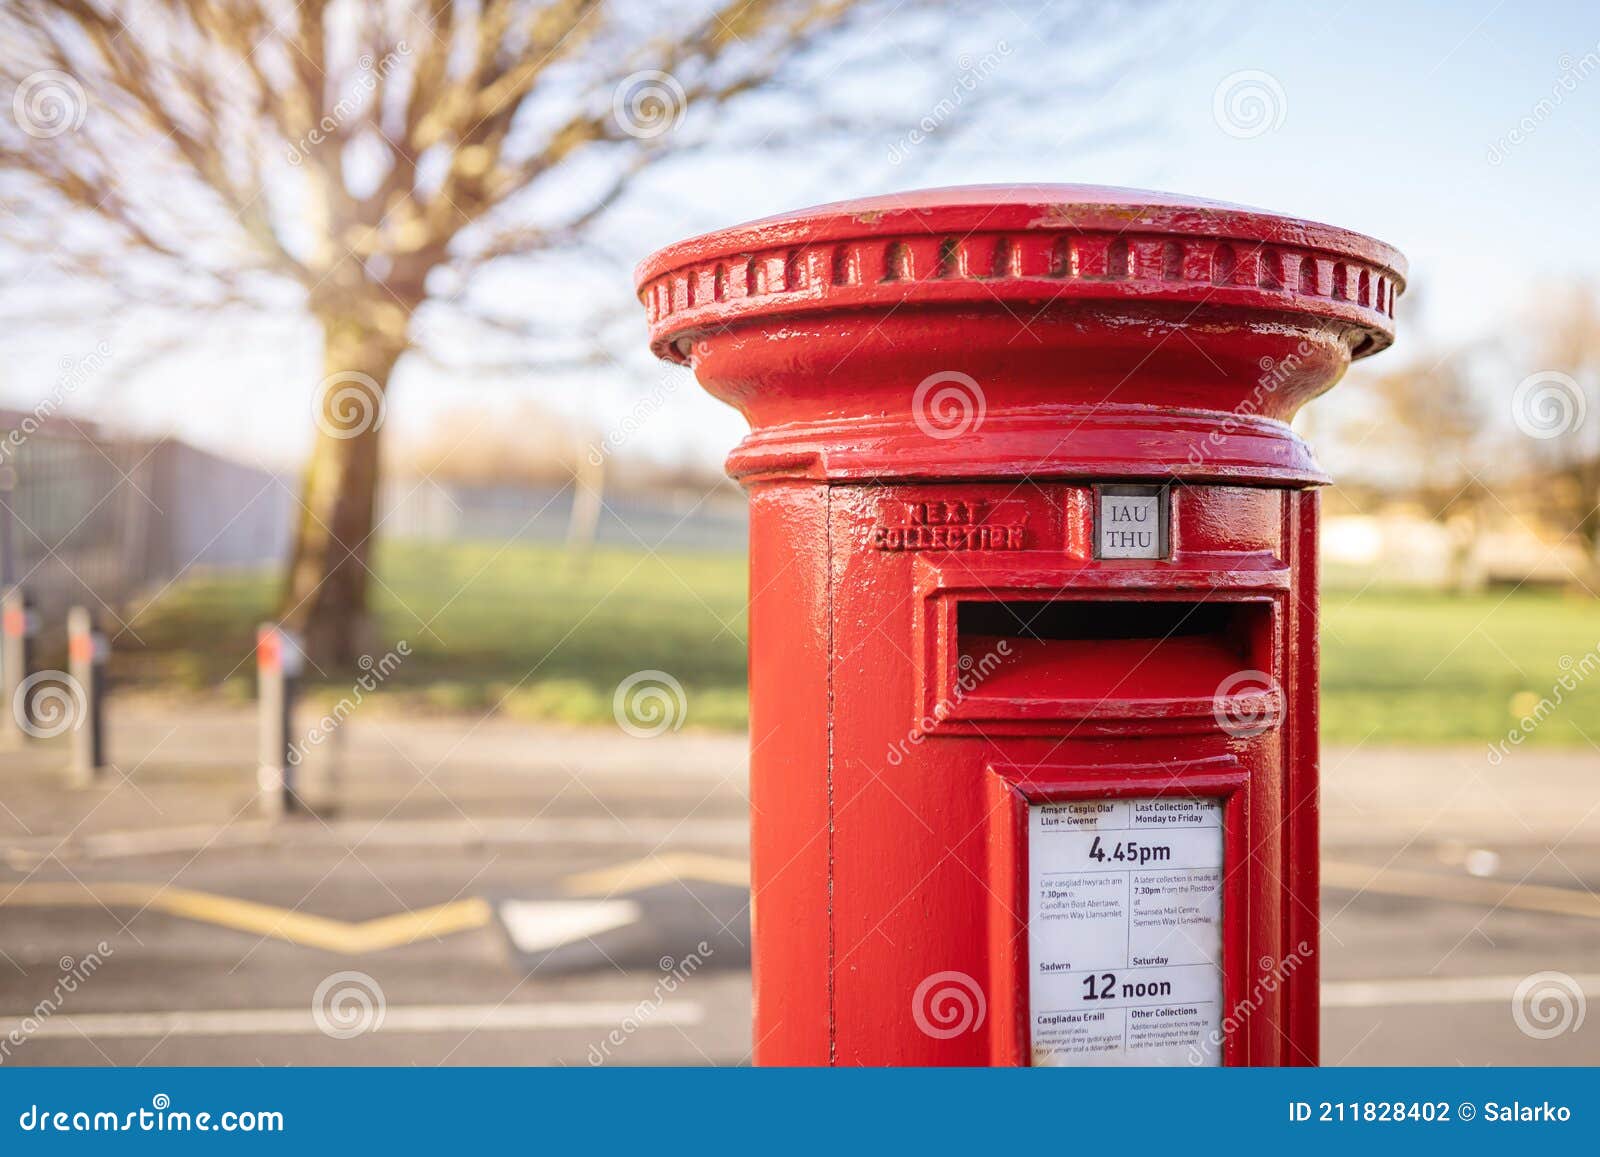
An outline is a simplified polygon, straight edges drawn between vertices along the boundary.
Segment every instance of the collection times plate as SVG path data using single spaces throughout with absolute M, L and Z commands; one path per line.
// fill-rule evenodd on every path
M 1032 805 L 1029 810 L 1029 954 L 1032 1064 L 1043 1066 L 1106 1065 L 1217 1065 L 1222 1061 L 1216 1035 L 1222 1019 L 1221 945 L 1223 841 L 1221 800 L 1169 795 L 1149 798 L 1080 800 Z

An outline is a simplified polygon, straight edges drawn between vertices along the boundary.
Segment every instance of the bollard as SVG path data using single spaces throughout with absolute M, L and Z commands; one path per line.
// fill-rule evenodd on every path
M 0 726 L 0 733 L 7 746 L 19 746 L 30 736 L 29 706 L 24 700 L 24 685 L 32 666 L 32 639 L 37 629 L 29 597 L 20 586 L 11 586 L 0 597 L 0 679 L 4 693 L 4 719 Z
M 82 693 L 83 718 L 74 731 L 70 779 L 75 786 L 90 786 L 98 779 L 101 769 L 106 766 L 104 724 L 105 669 L 110 653 L 109 639 L 95 624 L 93 613 L 87 607 L 73 606 L 68 613 L 68 644 L 69 674 Z
M 259 742 L 258 784 L 260 809 L 267 817 L 278 818 L 296 809 L 294 766 L 291 761 L 292 717 L 297 683 L 303 667 L 302 651 L 295 635 L 277 624 L 265 623 L 258 628 L 256 649 L 258 680 Z
M 692 367 L 703 386 L 746 416 L 753 430 L 727 461 L 750 497 L 750 703 L 755 1059 L 774 1065 L 1284 1065 L 1317 1063 L 1318 1042 L 1317 490 L 1328 478 L 1289 421 L 1358 359 L 1389 346 L 1406 265 L 1390 246 L 1341 229 L 1233 205 L 1139 190 L 1035 185 L 944 189 L 823 206 L 688 240 L 646 258 L 635 275 L 656 355 Z

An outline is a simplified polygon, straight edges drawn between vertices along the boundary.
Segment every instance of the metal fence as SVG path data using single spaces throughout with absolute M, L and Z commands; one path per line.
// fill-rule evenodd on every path
M 444 483 L 423 479 L 390 479 L 381 485 L 378 507 L 382 535 L 390 539 L 434 541 L 507 541 L 560 542 L 569 537 L 573 523 L 576 486 L 516 484 L 497 485 Z M 604 493 L 594 519 L 592 541 L 605 546 L 684 551 L 735 551 L 744 549 L 747 537 L 747 508 L 741 492 L 730 485 L 708 492 L 666 489 Z
M 146 440 L 109 438 L 87 424 L 0 411 L 0 548 L 0 581 L 23 584 L 44 616 L 54 620 L 71 603 L 119 609 L 132 598 L 196 570 L 274 564 L 283 558 L 289 542 L 296 479 L 232 461 L 172 439 Z
M 115 612 L 181 578 L 208 570 L 278 566 L 287 557 L 301 479 L 219 456 L 174 439 L 144 440 L 112 437 L 86 422 L 0 410 L 0 583 L 23 583 L 45 620 L 58 623 L 68 605 L 79 603 Z M 381 538 L 435 542 L 478 540 L 562 542 L 572 529 L 575 486 L 473 485 L 400 478 L 383 481 L 378 504 Z M 746 510 L 741 493 L 730 487 L 704 493 L 670 490 L 606 493 L 589 532 L 598 544 L 658 550 L 740 550 L 746 539 Z

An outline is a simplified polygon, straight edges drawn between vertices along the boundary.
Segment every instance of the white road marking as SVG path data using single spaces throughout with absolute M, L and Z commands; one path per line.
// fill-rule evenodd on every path
M 387 1007 L 379 1033 L 418 1033 L 492 1031 L 536 1031 L 612 1027 L 629 1021 L 641 1028 L 699 1025 L 704 1020 L 704 1006 L 694 1001 L 667 1001 L 642 1014 L 639 1002 L 595 1001 Z M 0 1040 L 14 1032 L 25 1038 L 90 1039 L 315 1035 L 322 1032 L 307 1009 L 216 1010 L 59 1015 L 36 1020 L 31 1015 L 0 1017 Z M 1328 1008 L 1357 1008 L 1509 1002 L 1522 976 L 1458 978 L 1414 978 L 1368 981 L 1333 981 L 1322 985 L 1323 1005 Z M 1600 974 L 1577 974 L 1572 978 L 1590 995 L 1600 995 Z
M 0 851 L 10 865 L 26 870 L 53 856 L 99 860 L 257 847 L 345 849 L 350 846 L 416 848 L 441 847 L 549 847 L 553 845 L 662 846 L 702 845 L 743 848 L 748 839 L 749 825 L 747 819 L 683 819 L 648 817 L 627 819 L 576 817 L 568 819 L 490 818 L 446 821 L 344 820 L 294 830 L 245 821 L 229 826 L 191 825 L 160 829 L 116 831 L 78 836 L 9 837 L 0 842 Z
M 1361 864 L 1324 860 L 1321 865 L 1321 882 L 1324 887 L 1362 893 L 1390 894 L 1429 900 L 1480 905 L 1493 909 L 1505 908 L 1595 919 L 1600 919 L 1600 900 L 1589 890 L 1473 877 L 1466 875 L 1374 867 Z
M 1332 981 L 1321 984 L 1322 1004 L 1324 1008 L 1363 1008 L 1484 1003 L 1511 1003 L 1517 986 L 1527 978 L 1524 974 L 1512 976 L 1413 978 L 1363 981 Z M 1571 977 L 1585 993 L 1600 996 L 1600 974 L 1576 974 Z
M 637 922 L 643 912 L 639 904 L 630 900 L 568 901 L 531 901 L 509 900 L 499 904 L 499 915 L 514 945 L 524 953 L 538 953 L 579 940 L 592 937 Z
M 628 1022 L 642 1028 L 697 1025 L 704 1019 L 704 1006 L 692 1001 L 668 1001 L 641 1013 L 641 1003 L 609 1002 L 559 1002 L 387 1007 L 378 1034 L 409 1033 L 548 1030 L 614 1027 Z M 185 1011 L 73 1015 L 59 1014 L 35 1022 L 31 1016 L 0 1018 L 0 1040 L 14 1031 L 24 1038 L 106 1039 L 272 1035 L 315 1035 L 321 1032 L 309 1008 L 298 1009 Z

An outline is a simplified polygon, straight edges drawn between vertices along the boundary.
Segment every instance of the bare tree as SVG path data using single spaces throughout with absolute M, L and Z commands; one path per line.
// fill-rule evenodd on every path
M 514 308 L 488 307 L 469 289 L 490 266 L 579 243 L 650 167 L 708 143 L 780 146 L 897 122 L 830 96 L 826 65 L 840 53 L 891 49 L 905 58 L 907 36 L 943 43 L 956 0 L 900 13 L 890 37 L 891 0 L 469 0 L 11 0 L 0 13 L 0 77 L 14 94 L 12 124 L 0 125 L 0 161 L 10 240 L 72 277 L 108 286 L 118 300 L 223 318 L 236 311 L 308 312 L 323 333 L 325 374 L 281 613 L 319 661 L 346 662 L 361 649 L 384 395 L 396 362 L 439 330 L 432 322 L 447 308 L 514 339 L 545 340 Z M 1132 19 L 1130 10 L 1064 1 L 1040 7 L 1031 32 L 1065 61 Z M 967 20 L 994 12 L 972 0 Z
M 1471 560 L 1490 490 L 1483 479 L 1484 468 L 1479 449 L 1484 424 L 1478 393 L 1464 370 L 1471 359 L 1470 351 L 1453 349 L 1440 356 L 1424 355 L 1417 363 L 1367 378 L 1364 386 L 1375 404 L 1368 433 L 1363 439 L 1367 455 L 1382 458 L 1387 489 L 1404 495 L 1449 531 L 1452 543 L 1450 584 L 1464 590 L 1472 583 Z
M 1399 487 L 1433 519 L 1446 520 L 1474 504 L 1482 496 L 1477 446 L 1484 428 L 1477 392 L 1462 370 L 1467 355 L 1456 350 L 1434 359 L 1424 358 L 1421 363 L 1373 376 L 1367 385 L 1378 407 L 1370 448 L 1384 454 L 1390 464 L 1404 471 Z

